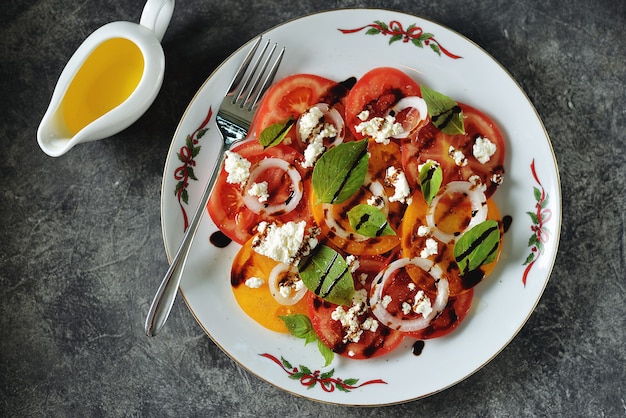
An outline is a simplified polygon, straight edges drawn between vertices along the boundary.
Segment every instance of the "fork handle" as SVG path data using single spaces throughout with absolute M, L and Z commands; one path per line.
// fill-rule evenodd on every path
M 167 320 L 176 297 L 190 249 L 199 225 L 215 183 L 218 177 L 223 161 L 226 149 L 226 146 L 220 146 L 218 153 L 218 158 L 210 178 L 206 186 L 196 210 L 177 252 L 155 295 L 147 315 L 145 326 L 146 335 L 151 336 L 155 336 L 161 329 Z

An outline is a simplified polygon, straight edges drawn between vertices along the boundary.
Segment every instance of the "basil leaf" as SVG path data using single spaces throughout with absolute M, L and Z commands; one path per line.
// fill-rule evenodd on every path
M 317 346 L 325 361 L 324 368 L 332 362 L 334 355 L 333 351 L 320 340 L 313 327 L 309 318 L 303 314 L 291 314 L 293 315 L 279 316 L 279 317 L 285 324 L 290 333 L 294 336 L 305 340 L 305 345 L 306 345 L 317 340 Z
M 443 179 L 443 175 L 441 167 L 436 161 L 429 161 L 423 165 L 419 173 L 419 180 L 422 193 L 428 205 L 429 205 L 439 191 Z
M 312 176 L 312 183 L 319 202 L 326 203 L 339 203 L 343 202 L 353 195 L 363 184 L 367 173 L 369 157 L 367 152 L 368 140 L 366 139 L 356 142 L 355 141 L 343 143 L 326 151 L 317 162 L 314 168 Z
M 259 139 L 260 144 L 264 147 L 264 149 L 275 146 L 281 143 L 295 122 L 293 118 L 290 118 L 287 122 L 283 123 L 276 123 L 269 126 L 264 129 L 261 133 Z
M 354 294 L 354 282 L 348 266 L 345 260 L 338 252 L 327 246 L 323 245 L 318 245 L 311 255 L 300 262 L 298 267 L 300 276 L 307 288 L 318 296 L 332 303 L 340 305 L 350 305 Z
M 454 256 L 461 271 L 462 275 L 466 274 L 477 269 L 481 266 L 495 260 L 498 252 L 501 238 L 500 229 L 497 221 L 493 220 L 486 220 L 464 233 L 456 243 L 454 247 Z
M 449 97 L 422 85 L 421 88 L 422 97 L 426 102 L 429 115 L 433 124 L 444 133 L 452 135 L 465 133 L 462 110 L 454 100 Z
M 373 238 L 385 235 L 396 235 L 395 231 L 390 227 L 386 215 L 379 209 L 373 206 L 366 204 L 359 204 L 349 210 L 347 214 L 351 227 L 358 233 L 367 237 Z

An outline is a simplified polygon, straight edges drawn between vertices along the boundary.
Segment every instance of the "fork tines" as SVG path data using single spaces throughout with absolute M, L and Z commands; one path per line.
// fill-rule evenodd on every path
M 270 45 L 270 40 L 267 40 L 257 55 L 256 53 L 261 43 L 262 37 L 260 35 L 245 57 L 234 78 L 228 91 L 227 96 L 232 96 L 232 104 L 239 103 L 241 107 L 251 111 L 255 107 L 260 99 L 271 84 L 277 71 L 285 51 L 284 46 L 279 52 L 269 70 L 270 63 L 277 47 L 276 43 L 271 46 L 269 53 L 266 53 Z M 249 70 L 249 67 L 254 58 L 254 62 Z

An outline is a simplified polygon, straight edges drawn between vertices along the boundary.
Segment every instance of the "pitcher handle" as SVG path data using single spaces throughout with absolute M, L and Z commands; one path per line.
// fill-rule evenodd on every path
M 142 13 L 140 21 L 140 25 L 141 25 L 151 30 L 160 43 L 169 24 L 174 9 L 175 1 L 173 0 L 147 0 Z

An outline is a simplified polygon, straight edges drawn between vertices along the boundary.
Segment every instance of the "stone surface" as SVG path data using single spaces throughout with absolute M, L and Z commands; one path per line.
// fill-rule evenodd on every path
M 77 46 L 95 29 L 113 20 L 138 20 L 144 3 L 115 0 L 13 0 L 4 2 L 0 20 L 0 406 L 1 417 L 60 416 L 288 416 L 311 417 L 368 416 L 626 416 L 625 230 L 626 72 L 626 2 L 610 0 L 568 2 L 565 6 L 559 0 L 415 1 L 327 1 L 287 3 L 278 1 L 179 1 L 163 43 L 167 59 L 167 72 L 161 93 L 143 118 L 115 138 L 86 145 L 56 159 L 45 156 L 36 145 L 36 130 L 61 70 Z M 519 334 L 493 361 L 466 380 L 426 399 L 384 408 L 355 409 L 322 404 L 294 397 L 248 374 L 219 349 L 204 333 L 179 298 L 164 333 L 153 339 L 144 335 L 143 322 L 156 285 L 167 265 L 161 237 L 159 201 L 163 166 L 172 134 L 193 93 L 222 60 L 254 35 L 288 19 L 337 7 L 382 7 L 417 14 L 441 23 L 477 42 L 515 77 L 536 107 L 549 133 L 560 168 L 563 197 L 562 239 L 552 277 L 536 310 Z

